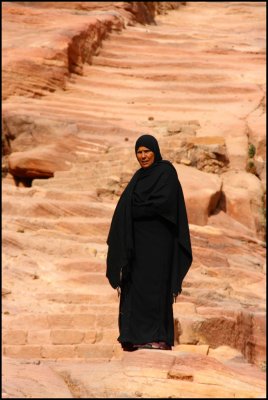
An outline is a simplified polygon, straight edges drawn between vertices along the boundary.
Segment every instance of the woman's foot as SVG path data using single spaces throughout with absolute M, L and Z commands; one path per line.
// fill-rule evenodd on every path
M 163 341 L 159 342 L 159 346 L 161 347 L 158 347 L 162 350 L 172 350 L 171 346 L 169 345 L 165 342 L 161 342 Z
M 164 342 L 149 342 L 151 343 L 140 344 L 134 345 L 132 346 L 138 349 L 154 349 L 167 350 L 171 350 L 171 346 L 167 344 Z
M 131 351 L 129 352 L 134 351 L 138 349 L 134 347 L 132 343 L 128 342 L 123 342 L 125 343 L 121 343 L 121 344 L 123 351 Z
M 135 348 L 140 349 L 159 349 L 159 343 L 155 342 L 150 342 L 152 343 L 147 343 L 134 345 Z

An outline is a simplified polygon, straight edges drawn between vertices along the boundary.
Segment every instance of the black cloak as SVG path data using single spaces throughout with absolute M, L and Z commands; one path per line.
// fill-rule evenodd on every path
M 119 320 L 120 334 L 119 341 L 136 343 L 163 340 L 173 346 L 173 319 L 172 308 L 173 296 L 177 296 L 182 290 L 182 282 L 192 263 L 192 252 L 187 215 L 183 193 L 176 170 L 169 161 L 162 160 L 157 140 L 152 135 L 143 135 L 136 141 L 135 152 L 141 146 L 145 146 L 154 152 L 155 156 L 154 164 L 147 168 L 141 168 L 135 173 L 119 199 L 112 220 L 107 242 L 108 246 L 106 275 L 113 288 L 121 287 L 120 312 Z M 166 329 L 159 328 L 159 318 Z

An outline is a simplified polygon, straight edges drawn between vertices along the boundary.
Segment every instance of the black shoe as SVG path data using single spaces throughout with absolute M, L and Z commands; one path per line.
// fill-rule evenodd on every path
M 121 343 L 121 344 L 123 351 L 129 351 L 129 352 L 137 350 L 137 348 L 132 345 L 134 344 L 127 342 L 123 343 Z
M 160 344 L 157 342 L 150 342 L 152 343 L 148 343 L 135 345 L 133 346 L 136 347 L 138 349 L 160 349 Z
M 171 346 L 166 343 L 166 342 L 161 341 L 159 342 L 153 342 L 137 345 L 133 345 L 138 349 L 151 349 L 166 350 L 170 350 L 172 349 Z
M 165 342 L 159 342 L 159 349 L 164 350 L 172 350 L 171 346 L 169 345 Z

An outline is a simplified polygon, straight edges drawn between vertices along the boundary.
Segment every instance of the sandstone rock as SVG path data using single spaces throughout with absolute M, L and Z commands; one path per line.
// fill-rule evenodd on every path
M 68 330 L 64 329 L 66 330 L 52 330 L 50 334 L 50 336 L 52 344 L 76 344 L 81 343 L 84 337 L 84 333 L 80 331 L 72 330 Z
M 235 349 L 228 346 L 219 346 L 219 347 L 212 349 L 214 348 L 209 348 L 208 353 L 208 355 L 220 361 L 223 361 L 235 359 L 239 359 L 243 360 L 243 356 L 241 352 Z
M 232 132 L 228 135 L 225 136 L 225 138 L 228 154 L 230 161 L 231 166 L 236 169 L 245 170 L 247 162 L 248 156 L 248 140 L 245 134 L 242 134 L 239 136 L 233 132 L 236 132 L 236 126 L 235 126 L 233 127 L 232 128 Z
M 3 354 L 7 357 L 21 358 L 32 359 L 39 359 L 43 356 L 41 356 L 42 346 L 38 345 L 31 345 L 25 344 L 23 345 L 5 345 L 3 349 Z
M 184 344 L 181 344 L 174 346 L 173 350 L 176 351 L 181 352 L 185 352 L 196 353 L 206 355 L 210 354 L 209 345 L 194 345 Z
M 266 335 L 266 315 L 263 311 L 258 313 L 254 313 L 253 317 L 252 318 L 252 335 L 250 339 L 251 344 L 252 348 L 251 358 L 256 364 L 260 366 L 264 363 L 266 362 L 266 357 L 265 353 L 266 349 L 266 343 L 265 339 Z
M 211 215 L 217 207 L 221 194 L 221 181 L 219 177 L 205 172 L 199 171 L 192 167 L 188 167 L 180 164 L 174 164 L 178 174 L 184 193 L 188 216 L 189 222 L 198 225 L 204 225 L 207 223 L 209 215 Z
M 119 19 L 115 16 L 107 15 L 103 24 L 98 19 L 91 17 L 87 17 L 87 26 L 85 26 L 85 19 L 83 15 L 66 15 L 62 22 L 70 29 L 70 24 L 75 33 L 71 39 L 69 35 L 59 31 L 56 39 L 52 47 L 43 46 L 39 49 L 32 46 L 27 36 L 21 35 L 21 40 L 24 40 L 24 50 L 3 48 L 6 55 L 3 67 L 3 75 L 4 79 L 3 90 L 3 97 L 6 98 L 13 94 L 37 96 L 42 96 L 46 91 L 55 91 L 57 87 L 64 88 L 69 71 L 74 72 L 81 71 L 82 62 L 86 61 L 90 61 L 92 55 L 102 40 L 104 32 L 110 31 L 113 27 L 122 29 L 123 21 Z M 20 11 L 20 17 L 21 23 L 30 14 L 36 26 L 39 26 L 39 32 L 40 40 L 45 41 L 46 37 L 43 27 L 43 15 L 42 10 L 38 8 L 35 9 L 27 4 L 24 6 L 15 5 Z M 16 10 L 13 5 L 6 4 L 3 10 L 5 17 L 5 23 L 12 19 L 12 16 Z M 52 21 L 60 16 L 50 3 L 46 11 L 50 16 L 47 21 Z M 33 76 L 36 78 L 36 85 L 35 89 L 31 89 L 31 84 Z M 16 69 L 16 75 L 10 80 L 10 71 Z M 25 58 L 25 48 L 27 48 L 27 58 Z M 79 42 L 79 47 L 74 48 Z M 95 34 L 91 36 L 93 29 Z M 81 30 L 85 32 L 82 35 Z M 79 52 L 76 48 L 80 48 Z M 35 60 L 39 57 L 39 61 Z M 29 78 L 28 72 L 31 74 Z
M 98 188 L 97 191 L 97 196 L 101 199 L 113 199 L 115 194 L 117 194 L 119 197 L 120 193 L 118 189 L 118 193 L 117 191 L 116 193 L 114 189 L 101 188 Z
M 246 172 L 229 171 L 222 175 L 223 181 L 223 189 L 224 198 L 222 206 L 222 209 L 235 219 L 249 228 L 261 232 L 263 229 L 263 209 L 264 205 L 262 204 L 263 192 L 262 182 L 255 176 Z
M 221 253 L 214 249 L 210 249 L 199 247 L 195 247 L 195 251 L 196 259 L 203 265 L 209 266 L 211 268 L 206 272 L 209 276 L 213 276 L 213 271 L 215 276 L 216 274 L 217 276 L 217 268 L 221 268 L 224 269 L 230 267 L 227 255 Z
M 58 397 L 59 398 L 68 398 L 72 397 L 71 393 L 62 378 L 49 367 L 45 365 L 39 365 L 28 363 L 19 362 L 15 360 L 4 357 L 3 362 L 3 379 L 2 384 L 7 397 L 24 398 L 30 395 L 37 398 L 41 397 L 52 398 Z
M 266 160 L 265 162 L 262 156 L 255 156 L 254 160 L 254 164 L 256 172 L 256 174 L 261 180 L 265 188 L 266 186 Z
M 3 288 L 2 286 L 2 296 L 5 296 L 11 293 L 11 290 L 6 288 Z
M 100 4 L 95 2 L 87 3 L 89 2 L 75 2 L 73 5 L 68 2 L 62 2 L 61 6 L 54 4 L 51 5 L 49 2 L 43 2 L 34 6 L 40 8 L 58 8 L 80 10 L 86 11 L 90 11 L 94 12 L 96 10 L 113 14 L 124 15 L 126 19 L 128 25 L 132 25 L 137 22 L 142 23 L 150 23 L 154 22 L 154 17 L 156 13 L 159 14 L 164 13 L 168 10 L 176 9 L 179 8 L 182 3 L 180 2 L 160 2 L 156 4 L 149 4 L 145 2 L 140 2 L 132 4 L 128 4 L 123 2 L 119 3 L 109 2 L 104 2 Z M 21 4 L 29 5 L 29 2 L 18 2 Z
M 56 170 L 66 170 L 70 168 L 66 160 L 66 155 L 62 155 L 62 159 L 59 159 L 59 154 L 53 148 L 53 146 L 48 146 L 45 148 L 43 147 L 38 149 L 38 148 L 33 149 L 26 152 L 16 152 L 11 154 L 9 158 L 9 170 L 14 177 L 19 178 L 28 178 L 32 179 L 39 178 L 48 178 L 53 177 Z
M 190 166 L 191 164 L 191 160 L 190 160 L 186 158 L 182 158 L 180 161 L 180 163 L 185 165 Z
M 167 357 L 162 351 L 152 350 L 149 352 L 145 350 L 138 350 L 138 351 L 124 355 L 122 362 L 127 376 L 143 376 L 159 378 L 166 378 L 168 372 L 172 366 L 175 360 L 175 356 L 172 355 Z
M 235 218 L 228 214 L 224 211 L 221 210 L 208 218 L 208 224 L 211 226 L 222 228 L 227 230 L 231 230 L 237 232 L 237 234 L 242 234 L 250 236 L 254 236 L 255 232 L 255 228 L 251 229 L 244 224 L 244 220 L 239 221 Z
M 73 144 L 78 142 L 75 137 L 78 132 L 77 125 L 73 122 L 62 121 L 60 120 L 56 121 L 41 115 L 28 115 L 24 113 L 12 108 L 12 104 L 5 102 L 3 106 L 3 132 L 5 136 L 9 141 L 10 148 L 10 152 L 30 150 L 43 144 L 47 145 L 49 143 L 53 144 L 59 140 L 63 149 L 68 142 Z
M 70 25 L 74 33 L 72 38 L 62 30 L 57 32 L 58 36 L 53 47 L 42 46 L 38 49 L 31 45 L 27 37 L 22 37 L 24 48 L 22 52 L 17 49 L 8 48 L 4 45 L 5 61 L 3 68 L 4 83 L 3 88 L 3 97 L 6 98 L 15 93 L 21 95 L 42 96 L 46 90 L 53 91 L 58 87 L 65 88 L 68 72 L 82 74 L 84 62 L 90 62 L 93 55 L 105 36 L 113 29 L 121 30 L 125 24 L 132 26 L 134 22 L 149 23 L 154 22 L 155 9 L 154 5 L 142 2 L 130 4 L 126 3 L 116 4 L 109 2 L 103 6 L 98 4 L 89 5 L 85 1 L 73 5 L 65 1 L 61 6 L 63 8 L 93 11 L 93 16 L 85 16 L 80 13 L 65 13 L 65 17 L 62 21 L 70 32 Z M 45 41 L 46 32 L 43 28 L 43 15 L 42 8 L 46 7 L 46 13 L 51 16 L 46 21 L 52 21 L 60 16 L 57 11 L 58 5 L 44 2 L 36 5 L 25 2 L 21 2 L 14 7 L 7 3 L 4 7 L 5 23 L 12 19 L 12 15 L 17 13 L 22 21 L 27 20 L 27 14 L 30 14 L 34 24 L 38 26 L 40 39 Z M 31 83 L 27 71 L 34 73 L 37 84 L 34 91 L 31 87 Z M 107 11 L 105 15 L 94 15 L 94 10 L 103 9 Z M 9 76 L 11 70 L 17 70 L 11 81 Z M 27 58 L 23 57 L 27 46 Z M 55 28 L 53 24 L 49 23 L 54 29 L 55 36 Z M 40 61 L 35 61 L 38 56 Z M 179 2 L 175 7 L 179 6 Z M 24 81 L 22 86 L 21 81 Z
M 249 132 L 249 141 L 255 146 L 256 150 L 256 156 L 261 157 L 266 161 L 266 128 L 265 111 L 264 96 L 260 102 L 259 107 L 253 112 L 249 116 L 247 120 L 248 124 Z
M 199 343 L 203 344 L 208 343 L 210 344 L 210 347 L 215 348 L 222 344 L 231 346 L 239 350 L 251 360 L 254 358 L 252 350 L 252 344 L 248 341 L 252 327 L 251 319 L 250 314 L 241 312 L 237 315 L 236 319 L 232 318 L 222 317 L 210 317 L 206 319 L 199 325 L 198 330 Z M 213 329 L 210 328 L 213 326 Z
M 190 371 L 188 370 L 190 369 L 183 367 L 185 366 L 177 365 L 176 364 L 169 370 L 168 374 L 168 378 L 171 379 L 173 379 L 187 381 L 193 382 L 194 380 L 194 373 Z
M 177 315 L 177 314 L 181 314 L 183 315 L 188 314 L 186 315 L 192 314 L 196 314 L 196 308 L 195 304 L 188 302 L 178 302 L 173 304 L 173 313 Z
M 191 345 L 195 345 L 198 343 L 202 344 L 206 344 L 206 342 L 201 343 L 199 331 L 201 324 L 202 326 L 203 318 L 197 315 L 192 316 L 194 315 L 189 316 L 189 315 L 175 313 L 174 317 L 177 322 L 177 332 L 175 332 L 175 335 L 179 344 Z
M 21 330 L 4 330 L 3 333 L 3 344 L 18 344 L 16 345 L 26 344 L 27 342 L 27 331 Z
M 202 136 L 203 137 L 199 137 L 189 138 L 182 142 L 179 150 L 175 152 L 174 157 L 175 162 L 182 163 L 186 163 L 182 161 L 186 159 L 188 164 L 200 170 L 207 172 L 220 173 L 226 170 L 229 163 L 228 154 L 227 156 L 225 143 L 223 137 L 214 137 L 210 136 L 206 137 Z
M 176 121 L 172 121 L 168 123 L 167 130 L 167 136 L 180 134 L 178 135 L 183 138 L 196 135 L 196 131 L 200 128 L 200 123 L 196 120 L 192 120 L 188 121 L 180 121 L 182 122 Z
M 50 344 L 50 330 L 46 329 L 41 329 L 43 330 L 32 330 L 28 331 L 28 333 L 27 337 L 28 343 L 30 343 L 34 345 L 43 345 Z

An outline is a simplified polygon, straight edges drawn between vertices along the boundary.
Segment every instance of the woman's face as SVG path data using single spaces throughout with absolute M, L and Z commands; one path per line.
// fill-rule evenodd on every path
M 138 161 L 140 164 L 142 168 L 147 168 L 153 164 L 154 162 L 155 157 L 154 152 L 147 148 L 143 146 L 140 146 L 138 149 L 136 154 Z

